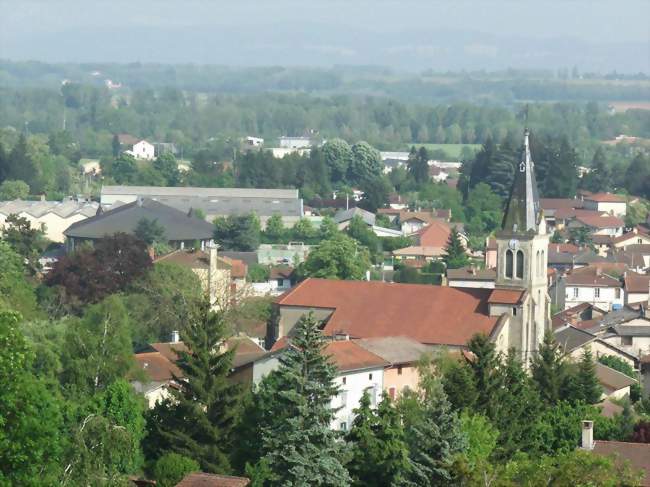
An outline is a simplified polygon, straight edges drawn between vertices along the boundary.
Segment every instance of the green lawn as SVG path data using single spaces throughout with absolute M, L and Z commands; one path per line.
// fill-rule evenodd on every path
M 436 149 L 443 150 L 447 154 L 449 158 L 455 160 L 459 158 L 463 147 L 466 146 L 475 151 L 477 151 L 481 148 L 480 144 L 440 144 L 427 143 L 423 144 L 415 144 L 409 145 L 404 149 L 408 150 L 413 145 L 417 148 L 422 146 L 426 147 L 428 151 L 438 150 Z

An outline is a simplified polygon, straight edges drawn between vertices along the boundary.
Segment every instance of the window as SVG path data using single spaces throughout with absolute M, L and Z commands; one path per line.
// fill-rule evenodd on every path
M 600 288 L 595 288 L 594 290 L 594 294 L 595 298 L 599 298 L 600 296 Z
M 402 367 L 400 364 L 397 368 L 397 371 L 398 375 L 402 375 Z
M 347 404 L 347 391 L 341 391 L 339 395 L 340 397 L 340 401 L 341 407 L 345 407 Z
M 634 345 L 633 344 L 633 337 L 631 336 L 625 336 L 621 337 L 621 345 L 630 346 Z
M 616 299 L 620 299 L 621 295 L 621 290 L 620 288 L 616 288 L 615 291 L 615 297 Z
M 369 380 L 372 380 L 373 378 L 373 374 L 371 373 L 369 373 Z
M 524 269 L 524 255 L 523 253 L 520 249 L 518 252 L 517 250 L 516 269 L 516 277 L 520 279 L 523 279 Z
M 341 422 L 340 425 L 340 430 L 343 431 L 347 431 L 347 423 L 345 422 Z
M 573 296 L 574 298 L 578 298 L 579 294 L 579 288 L 575 287 L 574 289 L 573 287 Z
M 342 382 L 345 386 L 346 382 L 346 377 L 343 377 L 342 380 Z
M 513 306 L 512 311 L 513 316 L 517 316 L 517 309 L 518 308 L 514 307 Z
M 506 260 L 505 273 L 505 277 L 510 278 L 514 277 L 513 276 L 513 253 L 509 248 L 506 252 Z
M 642 238 L 638 238 L 637 240 L 637 244 L 642 244 L 643 242 Z

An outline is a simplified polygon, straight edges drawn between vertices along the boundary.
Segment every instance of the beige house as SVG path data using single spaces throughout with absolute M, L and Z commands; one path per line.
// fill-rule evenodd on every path
M 622 197 L 609 193 L 594 193 L 583 196 L 583 204 L 585 209 L 604 212 L 614 216 L 625 217 L 627 206 L 626 200 Z
M 28 220 L 33 228 L 42 229 L 45 233 L 45 237 L 53 242 L 62 243 L 66 240 L 63 232 L 71 225 L 93 216 L 97 213 L 99 204 L 94 202 L 67 200 L 62 202 L 56 201 L 33 201 L 14 200 L 10 201 L 0 201 L 0 233 L 9 215 L 15 214 Z

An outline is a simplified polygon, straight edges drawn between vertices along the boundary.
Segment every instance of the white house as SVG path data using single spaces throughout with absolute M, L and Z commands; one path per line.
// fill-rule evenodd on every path
M 590 303 L 599 308 L 607 311 L 613 309 L 622 307 L 625 301 L 625 294 L 621 280 L 613 276 L 604 273 L 600 267 L 594 266 L 588 266 L 583 268 L 573 270 L 564 277 L 560 279 L 560 293 L 564 298 L 563 309 L 571 308 L 581 303 Z
M 447 285 L 451 287 L 470 288 L 480 288 L 495 289 L 496 271 L 494 268 L 478 269 L 474 266 L 470 266 L 457 269 L 447 269 L 446 273 L 447 281 Z
M 308 148 L 312 146 L 311 138 L 302 136 L 300 137 L 296 137 L 284 136 L 279 138 L 280 148 L 296 149 L 303 148 Z
M 648 301 L 650 298 L 650 275 L 644 275 L 629 271 L 624 275 L 625 299 L 625 304 L 634 304 Z
M 293 148 L 291 147 L 281 147 L 279 148 L 272 148 L 268 149 L 272 152 L 273 157 L 280 159 L 285 157 L 288 155 L 296 153 L 301 156 L 309 155 L 311 149 L 308 147 Z
M 264 139 L 259 137 L 247 136 L 244 141 L 245 145 L 249 147 L 261 147 L 264 143 Z
M 640 316 L 621 323 L 610 326 L 607 333 L 602 337 L 602 340 L 613 345 L 630 354 L 638 358 L 650 354 L 650 318 L 644 316 Z
M 133 156 L 134 158 L 144 160 L 153 160 L 155 157 L 155 146 L 147 141 L 145 140 L 141 140 L 134 144 L 133 144 L 132 148 L 124 151 L 124 152 Z
M 583 204 L 585 209 L 605 212 L 611 215 L 621 217 L 625 217 L 626 213 L 627 204 L 625 199 L 619 196 L 609 193 L 594 193 L 583 197 Z

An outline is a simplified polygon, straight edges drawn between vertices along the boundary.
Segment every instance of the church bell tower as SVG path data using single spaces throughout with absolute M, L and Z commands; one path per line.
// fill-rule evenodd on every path
M 512 188 L 506 206 L 501 228 L 496 234 L 497 246 L 497 267 L 496 288 L 524 292 L 521 303 L 510 311 L 511 316 L 508 337 L 508 347 L 520 350 L 525 365 L 536 352 L 550 323 L 550 301 L 547 290 L 547 256 L 549 240 L 541 208 L 529 143 L 529 130 L 524 131 L 524 146 L 520 161 L 516 167 Z

